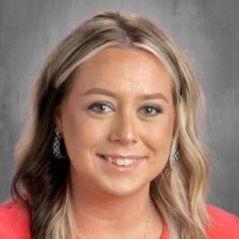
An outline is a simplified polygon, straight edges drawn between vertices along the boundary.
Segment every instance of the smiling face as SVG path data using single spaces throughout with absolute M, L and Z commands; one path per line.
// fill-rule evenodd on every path
M 172 92 L 172 82 L 169 75 L 159 61 L 152 54 L 142 50 L 111 47 L 99 52 L 80 65 L 76 70 L 69 94 L 64 100 L 56 117 L 57 125 L 63 135 L 70 162 L 70 171 L 71 181 L 75 187 L 94 192 L 106 193 L 110 195 L 128 195 L 141 190 L 148 190 L 150 182 L 161 173 L 169 158 L 175 118 L 175 113 Z

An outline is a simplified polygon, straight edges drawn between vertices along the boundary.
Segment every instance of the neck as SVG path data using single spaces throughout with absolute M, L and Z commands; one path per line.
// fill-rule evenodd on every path
M 80 188 L 74 184 L 71 187 L 71 193 L 72 207 L 77 225 L 81 233 L 89 238 L 139 238 L 139 236 L 145 233 L 147 224 L 158 216 L 155 208 L 149 196 L 149 185 L 136 192 L 126 196 L 121 196 L 111 195 L 86 188 L 82 184 Z

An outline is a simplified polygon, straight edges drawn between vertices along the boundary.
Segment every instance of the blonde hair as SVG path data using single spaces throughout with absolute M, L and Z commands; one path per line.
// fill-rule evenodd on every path
M 17 153 L 20 163 L 12 186 L 14 194 L 20 199 L 22 194 L 18 186 L 19 183 L 29 196 L 29 206 L 34 220 L 38 223 L 36 228 L 32 223 L 33 239 L 45 238 L 60 239 L 66 239 L 69 232 L 73 235 L 76 230 L 70 205 L 70 195 L 68 181 L 69 158 L 64 163 L 61 169 L 64 173 L 64 178 L 52 188 L 48 189 L 57 192 L 57 196 L 50 194 L 47 200 L 43 202 L 34 197 L 29 180 L 41 180 L 33 176 L 32 167 L 40 169 L 46 180 L 50 177 L 52 181 L 58 180 L 59 175 L 54 175 L 55 171 L 51 172 L 49 168 L 60 167 L 55 165 L 53 157 L 50 152 L 54 134 L 54 116 L 55 110 L 67 93 L 74 78 L 74 70 L 82 63 L 101 50 L 110 47 L 121 47 L 141 49 L 151 53 L 162 63 L 171 76 L 173 84 L 173 94 L 177 116 L 174 140 L 181 160 L 176 164 L 169 160 L 162 173 L 150 183 L 150 195 L 160 214 L 168 227 L 170 239 L 206 239 L 205 228 L 208 222 L 208 217 L 205 206 L 205 199 L 208 181 L 208 161 L 207 156 L 198 139 L 196 124 L 196 109 L 200 93 L 195 76 L 181 51 L 175 45 L 169 37 L 155 24 L 147 18 L 134 14 L 125 14 L 118 12 L 105 12 L 88 19 L 63 40 L 49 56 L 43 68 L 36 87 L 35 110 L 32 123 L 31 142 L 26 143 L 23 139 L 19 142 L 19 147 Z M 43 214 L 47 215 L 46 219 L 41 222 L 39 214 L 39 208 L 43 209 Z M 50 162 L 43 162 L 45 155 L 48 155 Z M 46 190 L 43 185 L 38 191 L 42 189 L 42 196 Z M 36 144 L 40 144 L 42 148 L 37 148 Z M 48 169 L 44 164 L 49 164 Z M 36 155 L 38 151 L 42 152 Z

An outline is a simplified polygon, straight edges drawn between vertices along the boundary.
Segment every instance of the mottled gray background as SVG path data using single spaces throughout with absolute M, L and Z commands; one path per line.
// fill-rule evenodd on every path
M 13 157 L 14 145 L 26 119 L 29 106 L 28 92 L 31 87 L 32 83 L 49 51 L 55 46 L 57 42 L 74 28 L 83 20 L 103 10 L 121 10 L 138 12 L 151 18 L 162 26 L 184 50 L 195 69 L 206 97 L 205 122 L 200 124 L 201 136 L 210 153 L 210 160 L 212 167 L 212 175 L 211 186 L 208 200 L 212 203 L 234 213 L 239 214 L 239 168 L 238 164 L 239 148 L 239 110 L 238 106 L 239 100 L 239 66 L 238 62 L 239 52 L 239 2 L 235 0 L 151 0 L 144 1 L 134 0 L 109 1 L 103 0 L 47 0 L 12 0 L 6 1 L 0 0 L 0 135 L 0 201 L 9 197 L 9 187 L 14 171 L 14 161 Z

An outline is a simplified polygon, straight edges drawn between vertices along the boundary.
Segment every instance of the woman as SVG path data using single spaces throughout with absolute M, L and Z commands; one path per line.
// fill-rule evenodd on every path
M 150 239 L 182 239 L 227 238 L 230 232 L 230 239 L 239 238 L 239 218 L 215 207 L 207 205 L 205 201 L 208 181 L 208 161 L 207 156 L 198 140 L 196 129 L 196 106 L 200 95 L 195 77 L 183 55 L 162 30 L 147 19 L 138 15 L 107 12 L 98 15 L 86 21 L 61 42 L 48 58 L 36 84 L 33 115 L 25 133 L 18 145 L 17 152 L 18 166 L 12 185 L 12 193 L 14 200 L 3 203 L 0 208 L 1 227 L 0 232 L 1 238 L 16 239 L 70 238 L 91 239 L 145 238 Z

